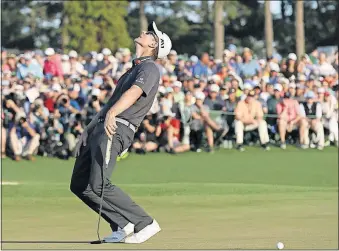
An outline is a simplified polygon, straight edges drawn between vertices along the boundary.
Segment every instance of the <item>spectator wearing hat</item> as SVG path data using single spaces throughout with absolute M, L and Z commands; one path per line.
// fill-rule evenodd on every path
M 42 79 L 43 77 L 43 70 L 39 64 L 36 64 L 32 62 L 32 58 L 31 54 L 27 53 L 24 56 L 24 63 L 19 65 L 17 71 L 17 75 L 18 79 L 23 79 L 30 74 L 35 77 L 38 78 Z
M 250 131 L 258 129 L 260 140 L 262 146 L 265 150 L 269 150 L 269 146 L 267 145 L 269 141 L 268 130 L 266 121 L 263 118 L 263 111 L 262 106 L 259 101 L 255 100 L 254 95 L 255 97 L 255 91 L 251 90 L 248 94 L 244 100 L 239 101 L 235 111 L 235 130 L 236 136 L 237 150 L 244 151 L 243 143 L 244 131 Z
M 39 146 L 40 135 L 36 131 L 33 125 L 27 121 L 25 113 L 21 112 L 17 112 L 15 118 L 15 124 L 9 129 L 10 147 L 14 154 L 14 160 L 17 161 L 21 160 L 22 157 L 26 159 L 32 161 L 36 159 L 32 156 L 36 153 Z
M 84 68 L 82 64 L 78 61 L 78 54 L 75 50 L 71 50 L 68 55 L 69 56 L 70 70 L 70 75 L 74 75 L 79 76 L 83 74 L 84 74 Z
M 258 62 L 258 60 L 252 58 L 252 51 L 248 48 L 244 48 L 243 53 L 243 61 L 241 65 L 240 66 L 240 76 L 245 79 L 249 79 L 256 75 L 260 77 L 261 77 L 261 68 Z
M 56 76 L 60 78 L 62 78 L 63 75 L 62 70 L 58 65 L 56 61 L 55 61 L 53 57 L 55 54 L 55 52 L 53 48 L 47 48 L 45 51 L 46 58 L 44 63 L 43 72 L 43 73 L 47 79 L 51 79 L 52 76 Z
M 2 70 L 3 72 L 8 71 L 11 73 L 16 73 L 17 69 L 17 67 L 16 56 L 13 54 L 8 54 L 6 58 L 3 58 L 4 62 L 2 65 Z
M 328 76 L 334 74 L 336 72 L 334 68 L 331 64 L 327 62 L 326 54 L 324 53 L 320 53 L 319 56 L 318 71 L 320 76 Z
M 194 135 L 197 136 L 196 133 L 204 129 L 206 134 L 208 146 L 207 151 L 209 152 L 213 152 L 214 146 L 222 142 L 220 142 L 226 135 L 229 129 L 228 127 L 224 128 L 212 119 L 209 114 L 209 106 L 204 105 L 205 95 L 203 92 L 199 91 L 195 93 L 195 97 L 196 101 L 192 108 L 192 114 L 193 120 L 191 129 L 192 129 Z M 201 138 L 198 136 L 193 140 L 195 144 L 195 149 L 199 151 L 201 142 Z M 214 138 L 214 132 L 217 133 Z
M 329 130 L 329 140 L 334 143 L 335 143 L 338 148 L 338 119 L 336 116 L 336 110 L 338 106 L 338 101 L 334 98 L 332 98 L 330 93 L 325 91 L 322 87 L 318 89 L 319 101 L 322 107 L 322 123 L 324 127 L 325 128 Z
M 277 63 L 271 62 L 270 61 L 269 66 L 270 70 L 269 83 L 273 84 L 273 85 L 278 83 L 279 81 L 279 75 L 278 75 L 280 71 L 279 65 Z
M 182 83 L 180 81 L 176 81 L 172 84 L 173 92 L 173 97 L 174 103 L 183 103 L 185 98 L 185 96 L 183 92 L 182 91 Z
M 287 91 L 284 95 L 283 99 L 277 104 L 277 110 L 278 118 L 277 122 L 279 130 L 280 140 L 281 138 L 281 143 L 280 147 L 283 149 L 286 149 L 286 132 L 292 132 L 292 131 L 297 129 L 300 125 L 301 118 L 299 113 L 300 113 L 299 105 L 297 101 L 291 98 L 291 94 Z M 301 127 L 300 131 L 300 136 L 304 135 L 304 127 Z
M 287 59 L 286 66 L 283 67 L 282 73 L 285 78 L 290 79 L 293 75 L 296 78 L 298 74 L 297 69 L 296 60 L 297 62 L 297 57 L 295 53 L 289 53 Z
M 318 150 L 322 150 L 324 146 L 324 131 L 323 126 L 321 122 L 322 116 L 322 109 L 320 103 L 315 102 L 316 96 L 313 91 L 309 91 L 305 94 L 306 102 L 300 104 L 300 114 L 302 118 L 301 125 L 303 128 L 301 129 L 305 132 L 300 139 L 302 148 L 304 149 L 309 147 L 309 128 L 315 133 L 316 137 L 312 139 L 312 143 L 318 143 Z
M 217 84 L 211 84 L 209 88 L 209 94 L 207 98 L 205 98 L 204 103 L 209 109 L 210 110 L 214 110 L 219 111 L 223 109 L 224 107 L 224 103 L 222 99 L 219 94 L 220 88 Z

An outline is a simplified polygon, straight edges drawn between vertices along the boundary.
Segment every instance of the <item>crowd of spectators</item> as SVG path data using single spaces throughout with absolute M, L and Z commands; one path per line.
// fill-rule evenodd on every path
M 188 151 L 200 152 L 204 150 L 211 152 L 217 147 L 233 148 L 244 151 L 244 146 L 260 144 L 264 151 L 275 145 L 285 149 L 288 144 L 294 144 L 304 149 L 310 147 L 322 150 L 325 146 L 338 145 L 338 52 L 330 58 L 316 50 L 299 58 L 292 52 L 284 58 L 277 54 L 267 59 L 258 59 L 249 48 L 240 49 L 230 44 L 224 52 L 222 59 L 215 59 L 207 53 L 197 56 L 185 57 L 172 50 L 167 58 L 157 60 L 161 78 L 158 94 L 149 113 L 139 127 L 130 150 L 142 154 L 149 152 L 165 151 L 172 154 Z M 129 49 L 123 47 L 113 54 L 110 49 L 105 48 L 99 53 L 93 51 L 80 56 L 74 49 L 66 53 L 48 47 L 45 51 L 35 50 L 16 55 L 2 49 L 1 66 L 1 140 L 2 159 L 9 155 L 16 161 L 23 159 L 34 160 L 34 155 L 48 156 L 66 159 L 72 156 L 78 139 L 85 127 L 102 107 L 112 94 L 119 78 L 132 67 L 132 55 Z

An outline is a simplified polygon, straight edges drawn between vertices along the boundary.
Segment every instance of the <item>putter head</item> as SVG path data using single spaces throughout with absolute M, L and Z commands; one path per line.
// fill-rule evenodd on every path
M 106 242 L 103 240 L 98 240 L 90 242 L 90 244 L 102 244 Z

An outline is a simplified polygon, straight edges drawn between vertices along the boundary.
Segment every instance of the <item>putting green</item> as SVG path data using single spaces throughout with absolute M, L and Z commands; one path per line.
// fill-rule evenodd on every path
M 162 231 L 148 242 L 141 245 L 113 244 L 96 245 L 82 244 L 2 244 L 2 249 L 159 249 L 274 249 L 278 241 L 284 242 L 286 249 L 338 249 L 338 154 L 335 148 L 330 148 L 322 152 L 311 150 L 303 151 L 292 147 L 285 151 L 274 149 L 270 152 L 264 152 L 259 149 L 249 148 L 247 152 L 241 153 L 231 150 L 220 150 L 213 154 L 201 153 L 190 153 L 174 156 L 163 154 L 151 154 L 144 156 L 131 155 L 126 159 L 119 162 L 112 178 L 114 182 L 131 195 L 134 200 L 159 221 Z M 2 238 L 6 241 L 16 240 L 59 241 L 88 241 L 96 239 L 97 215 L 92 212 L 69 192 L 69 182 L 74 161 L 64 161 L 52 159 L 38 158 L 36 162 L 24 162 L 16 163 L 6 159 L 2 163 L 2 180 L 8 182 L 17 182 L 17 185 L 2 185 Z M 109 226 L 102 220 L 101 229 L 101 237 L 109 233 Z

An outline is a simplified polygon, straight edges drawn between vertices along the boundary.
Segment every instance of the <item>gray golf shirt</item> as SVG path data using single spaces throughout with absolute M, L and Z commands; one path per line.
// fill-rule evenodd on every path
M 124 93 L 134 85 L 139 86 L 143 91 L 142 95 L 133 105 L 123 112 L 116 117 L 123 119 L 138 127 L 150 109 L 154 101 L 158 88 L 160 80 L 160 73 L 159 69 L 156 65 L 152 57 L 141 57 L 133 60 L 133 67 L 129 70 L 119 79 L 116 87 L 111 97 L 103 108 L 100 112 L 101 116 L 105 117 L 105 116 L 108 111 L 121 97 Z

